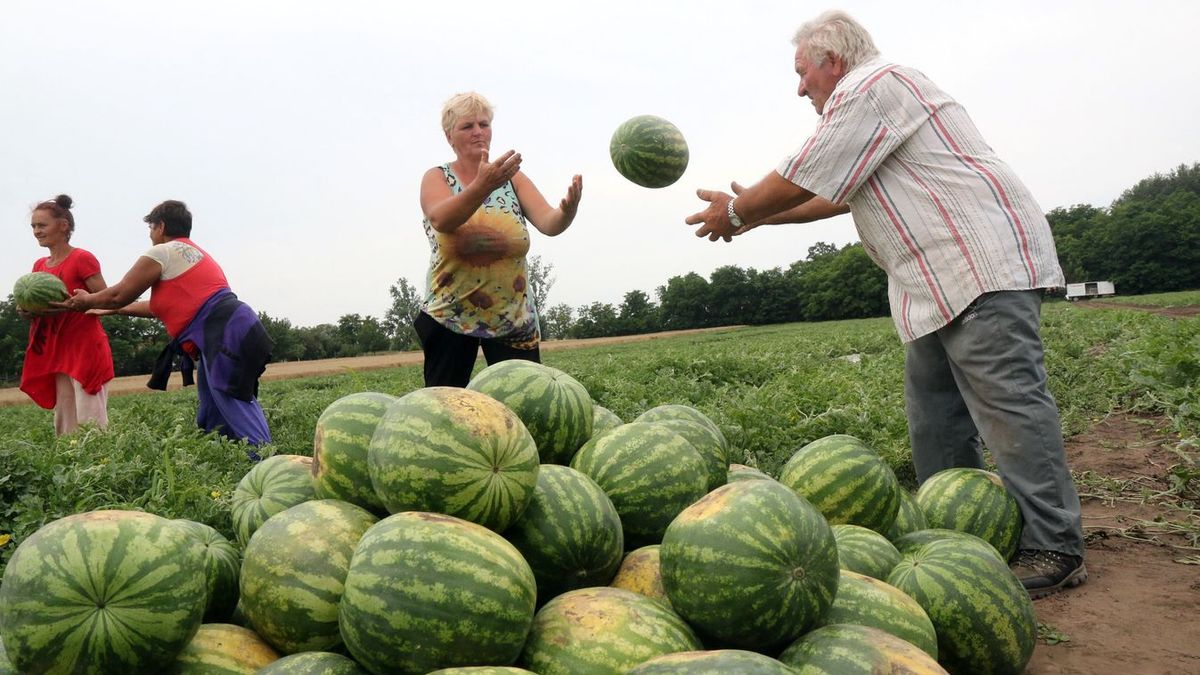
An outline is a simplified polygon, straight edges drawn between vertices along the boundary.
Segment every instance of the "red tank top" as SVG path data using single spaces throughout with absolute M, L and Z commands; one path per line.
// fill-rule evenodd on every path
M 150 310 L 163 323 L 168 334 L 173 338 L 182 333 L 205 302 L 215 293 L 229 286 L 223 271 L 211 256 L 188 238 L 178 238 L 173 240 L 191 246 L 202 254 L 201 260 L 177 277 L 167 280 L 161 279 L 151 286 Z
M 87 393 L 96 394 L 104 384 L 114 377 L 112 356 L 108 339 L 98 317 L 78 312 L 65 312 L 32 318 L 20 387 L 40 407 L 50 409 L 56 405 L 55 374 L 65 374 L 78 381 Z M 61 278 L 69 292 L 86 288 L 85 280 L 102 271 L 94 255 L 84 249 L 74 248 L 62 263 L 54 267 L 46 266 L 47 258 L 40 259 L 33 264 L 33 271 L 47 272 Z

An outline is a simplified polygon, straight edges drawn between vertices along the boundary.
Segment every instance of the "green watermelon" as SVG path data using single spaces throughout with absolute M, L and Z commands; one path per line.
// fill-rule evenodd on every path
M 465 666 L 463 667 L 457 667 L 441 669 L 432 672 L 427 675 L 537 675 L 531 671 L 520 668 L 508 666 Z
M 530 565 L 536 579 L 539 605 L 564 592 L 578 588 L 608 584 L 621 564 L 624 550 L 620 518 L 608 497 L 598 485 L 585 475 L 569 467 L 543 464 L 540 469 L 532 502 L 520 518 L 505 533 L 506 538 L 520 551 Z
M 686 419 L 664 419 L 648 421 L 639 419 L 638 421 L 663 426 L 686 438 L 705 463 L 708 476 L 707 490 L 710 490 L 725 484 L 728 479 L 728 459 L 723 437 L 718 437 L 712 432 L 712 428 L 695 421 Z
M 590 396 L 582 384 L 566 373 L 539 363 L 517 359 L 512 359 L 490 365 L 473 377 L 468 385 L 469 389 L 489 395 L 509 408 L 519 417 L 533 438 L 542 463 L 567 465 L 577 450 L 593 435 L 593 405 Z
M 656 656 L 677 652 L 702 649 L 701 642 L 686 622 L 668 608 L 641 595 L 617 588 L 600 587 L 575 590 L 558 596 L 545 605 L 537 614 L 520 659 L 521 665 L 541 675 L 624 675 L 632 668 Z
M 722 650 L 681 652 L 655 657 L 629 671 L 629 675 L 725 675 L 733 673 L 740 675 L 794 675 L 794 671 L 783 663 L 762 654 L 741 650 L 726 649 Z
M 914 494 L 902 489 L 900 493 L 900 504 L 895 521 L 886 534 L 887 538 L 893 542 L 903 535 L 919 530 L 925 529 L 929 527 Z
M 837 545 L 840 569 L 854 571 L 878 579 L 885 579 L 892 569 L 899 561 L 901 556 L 895 546 L 882 535 L 872 530 L 855 525 L 840 524 L 831 526 Z
M 685 420 L 697 423 L 705 427 L 726 456 L 730 455 L 731 451 L 727 440 L 720 428 L 711 418 L 696 408 L 681 404 L 663 404 L 645 411 L 633 421 L 646 422 L 673 420 Z
M 831 524 L 854 524 L 885 534 L 893 523 L 899 508 L 901 488 L 892 470 L 877 453 L 857 438 L 846 435 L 832 435 L 814 441 L 797 450 L 782 468 L 779 480 L 805 498 L 821 511 Z
M 727 482 L 730 483 L 745 480 L 757 480 L 761 479 L 774 480 L 771 476 L 754 467 L 749 466 L 737 463 L 729 464 L 727 476 Z
M 670 607 L 670 602 L 662 582 L 660 558 L 660 545 L 650 545 L 633 550 L 626 555 L 610 585 L 616 587 L 643 595 Z
M 183 530 L 167 519 L 141 512 L 109 510 L 70 515 L 43 526 L 21 543 L 7 565 L 0 590 L 0 632 L 9 658 L 18 672 L 44 675 L 91 673 L 161 672 L 189 642 L 200 626 L 206 602 L 206 578 L 203 552 Z
M 940 528 L 927 528 L 908 533 L 898 538 L 894 543 L 898 551 L 902 556 L 932 541 L 947 539 L 959 542 L 959 546 L 973 549 L 992 555 L 1001 562 L 1005 562 L 1005 558 L 991 544 L 976 536 L 965 532 Z
M 632 548 L 659 543 L 666 528 L 678 513 L 704 495 L 707 489 L 708 475 L 705 463 L 686 439 L 665 427 L 650 423 L 636 422 L 623 425 L 585 444 L 572 460 L 571 466 L 592 478 L 607 494 L 620 515 L 626 546 Z
M 241 563 L 240 552 L 229 540 L 213 528 L 205 524 L 185 519 L 178 519 L 173 522 L 184 530 L 204 552 L 207 582 L 207 599 L 204 616 L 204 622 L 215 623 L 229 621 L 239 600 L 239 582 Z
M 838 558 L 835 540 L 827 522 L 815 508 L 789 488 L 775 481 L 751 480 L 723 485 L 683 511 L 668 527 L 661 546 L 661 567 L 663 582 L 673 608 L 693 626 L 722 645 L 756 650 L 786 644 L 816 624 L 832 603 L 838 584 Z
M 298 455 L 276 455 L 266 459 L 252 467 L 236 486 L 231 502 L 231 513 L 238 542 L 244 548 L 257 528 L 271 516 L 293 506 L 316 498 L 312 482 L 312 458 Z
M 821 625 L 848 624 L 871 626 L 892 634 L 916 646 L 936 659 L 937 655 L 937 636 L 933 625 L 924 609 L 912 598 L 903 592 L 878 579 L 843 569 L 840 574 L 838 590 L 833 604 L 822 619 Z
M 604 432 L 624 424 L 620 417 L 608 409 L 593 402 L 593 424 L 592 437 L 597 436 Z
M 314 491 L 317 498 L 336 499 L 352 503 L 378 514 L 386 514 L 387 510 L 373 489 L 368 470 L 368 451 L 372 437 L 389 405 L 397 401 L 396 397 L 377 392 L 358 392 L 338 399 L 325 408 L 317 422 L 314 434 L 312 469 Z
M 388 408 L 373 437 L 368 454 L 368 469 L 374 489 L 390 512 L 423 511 L 442 513 L 475 522 L 501 533 L 522 514 L 532 500 L 539 468 L 537 447 L 521 420 L 507 407 L 490 396 L 468 389 L 445 387 L 421 388 L 400 398 Z
M 15 283 L 12 294 L 15 304 L 22 310 L 34 312 L 45 310 L 49 308 L 49 303 L 65 300 L 68 296 L 68 292 L 62 280 L 57 276 L 48 272 L 32 272 L 19 277 Z
M 15 668 L 7 657 L 7 653 L 2 640 L 0 640 L 0 675 L 18 675 Z
M 195 636 L 179 655 L 176 661 L 165 671 L 167 675 L 255 675 L 264 667 L 279 659 L 279 655 L 253 631 L 243 627 L 229 624 L 203 624 Z
M 850 624 L 833 624 L 809 632 L 791 645 L 780 655 L 779 660 L 792 667 L 796 675 L 878 675 L 882 674 L 907 675 L 945 675 L 946 671 L 927 653 L 900 638 L 873 627 Z
M 937 632 L 939 661 L 950 673 L 978 675 L 1013 675 L 1023 672 L 1033 652 L 1036 640 L 1037 624 L 1031 600 L 1021 583 L 1004 562 L 985 550 L 963 545 L 962 539 L 941 539 L 929 542 L 906 553 L 888 578 L 887 583 L 910 595 L 925 609 Z
M 438 670 L 434 670 L 430 675 L 538 675 L 531 670 L 527 670 L 523 668 L 517 668 L 512 665 L 463 665 L 459 668 L 443 668 Z
M 536 584 L 532 570 L 516 548 L 491 530 L 451 516 L 421 512 L 403 512 L 380 521 L 364 535 L 354 553 L 340 607 L 339 621 L 343 638 L 351 656 L 373 673 L 422 674 L 440 668 L 484 664 L 511 665 L 520 653 L 535 614 Z
M 688 165 L 689 153 L 687 144 L 680 130 L 672 123 L 660 117 L 649 115 L 640 115 L 627 120 L 616 129 L 610 141 L 610 153 L 614 166 L 623 177 L 640 186 L 650 188 L 661 188 L 673 184 L 682 176 Z
M 312 651 L 314 652 L 302 652 L 284 657 L 264 667 L 255 675 L 369 675 L 367 671 L 362 668 L 353 660 L 346 656 L 337 653 Z
M 1016 501 L 1007 490 L 998 474 L 980 469 L 968 468 L 953 468 L 941 471 L 928 478 L 919 488 L 915 498 L 924 515 L 929 528 L 945 528 L 970 533 L 992 544 L 1006 560 L 1011 560 L 1018 548 L 1023 526 L 1022 514 Z
M 313 500 L 298 505 L 269 518 L 251 539 L 245 551 L 241 580 L 241 601 L 244 613 L 255 630 L 284 654 L 333 649 L 341 643 L 338 625 L 338 608 L 354 549 L 361 537 L 378 520 L 372 513 L 352 504 L 335 500 Z

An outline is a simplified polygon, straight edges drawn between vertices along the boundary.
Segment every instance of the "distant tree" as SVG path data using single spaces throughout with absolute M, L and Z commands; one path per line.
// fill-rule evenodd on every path
M 616 309 L 609 303 L 594 302 L 589 305 L 582 306 L 578 309 L 576 321 L 572 324 L 571 337 L 583 338 L 612 336 L 618 334 L 619 326 Z
M 311 360 L 329 358 L 338 356 L 340 341 L 338 333 L 338 327 L 331 324 L 326 323 L 300 329 L 300 340 L 303 347 L 303 360 Z
M 710 314 L 708 324 L 713 325 L 736 325 L 746 323 L 746 319 L 754 302 L 752 289 L 749 283 L 749 274 L 740 267 L 730 265 L 717 268 L 710 274 L 708 292 Z
M 660 330 L 660 318 L 658 308 L 646 293 L 640 290 L 634 290 L 626 293 L 619 310 L 618 319 L 618 329 L 621 334 L 641 334 Z
M 338 345 L 335 356 L 357 356 L 365 353 L 383 351 L 388 348 L 389 340 L 381 323 L 375 317 L 369 316 L 364 317 L 356 313 L 344 315 L 339 318 L 336 330 Z
M 289 319 L 283 318 L 278 319 L 271 317 L 266 312 L 259 312 L 259 318 L 267 333 L 273 341 L 272 360 L 276 362 L 282 362 L 303 359 L 304 347 L 300 338 L 300 332 Z
M 412 323 L 420 309 L 423 300 L 416 289 L 402 276 L 388 289 L 393 302 L 384 316 L 382 325 L 385 333 L 390 340 L 390 348 L 394 350 L 411 350 L 418 349 L 420 345 Z
M 1069 207 L 1061 207 L 1051 210 L 1047 215 L 1055 243 L 1057 254 L 1067 282 L 1081 282 L 1092 280 L 1091 272 L 1103 258 L 1105 254 L 1092 248 L 1095 244 L 1088 241 L 1101 229 L 1106 228 L 1109 215 L 1107 210 L 1084 204 L 1080 204 Z
M 698 274 L 692 272 L 685 275 L 670 278 L 665 286 L 661 286 L 657 288 L 662 328 L 669 330 L 673 330 L 712 326 L 709 302 L 709 282 Z
M 14 386 L 19 382 L 29 335 L 29 322 L 17 314 L 15 303 L 10 294 L 0 305 L 0 382 L 7 386 Z
M 549 293 L 556 280 L 551 274 L 553 270 L 553 264 L 544 262 L 543 258 L 538 254 L 527 258 L 527 270 L 529 289 L 533 296 L 539 317 L 539 328 L 544 336 L 549 330 L 543 313 L 547 310 Z
M 101 317 L 101 322 L 107 334 L 113 356 L 114 373 L 118 376 L 146 374 L 151 372 L 160 353 L 170 340 L 162 323 L 155 319 L 113 315 Z
M 553 340 L 563 339 L 569 336 L 573 322 L 573 309 L 565 303 L 559 303 L 543 312 L 540 317 L 544 327 L 543 332 L 543 338 Z
M 1200 195 L 1200 162 L 1191 165 L 1181 164 L 1173 170 L 1165 174 L 1156 173 L 1140 181 L 1131 188 L 1123 192 L 1121 196 L 1112 203 L 1111 208 L 1115 209 L 1124 203 L 1136 201 L 1153 201 L 1163 199 L 1177 192 L 1184 192 Z

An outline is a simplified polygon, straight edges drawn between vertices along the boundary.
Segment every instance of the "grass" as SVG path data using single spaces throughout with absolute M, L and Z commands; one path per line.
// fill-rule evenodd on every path
M 548 352 L 544 361 L 580 379 L 596 401 L 628 421 L 655 405 L 681 402 L 705 412 L 722 428 L 736 452 L 731 459 L 773 473 L 803 444 L 834 432 L 856 435 L 878 450 L 908 486 L 913 480 L 902 396 L 903 349 L 888 318 L 746 328 L 606 346 Z M 0 408 L 0 569 L 21 540 L 45 522 L 71 513 L 100 508 L 130 508 L 206 522 L 231 537 L 228 497 L 250 466 L 245 446 L 199 432 L 194 426 L 195 392 L 188 390 L 111 398 L 109 431 L 90 429 L 61 439 L 53 436 L 51 413 L 31 406 Z M 1083 309 L 1076 304 L 1060 302 L 1045 305 L 1043 323 L 1051 390 L 1060 406 L 1065 434 L 1079 433 L 1100 417 L 1129 410 L 1163 416 L 1178 439 L 1179 464 L 1166 469 L 1176 496 L 1159 497 L 1195 507 L 1200 491 L 1200 472 L 1196 463 L 1200 434 L 1200 318 L 1172 319 L 1138 311 Z M 260 397 L 275 439 L 265 454 L 311 454 L 313 429 L 320 412 L 336 398 L 362 390 L 401 395 L 421 386 L 421 368 L 415 367 L 263 383 Z M 1200 301 L 1200 292 L 1128 298 L 1138 303 L 1182 302 L 1173 295 Z M 1194 520 L 1180 519 L 1193 535 L 1200 530 Z

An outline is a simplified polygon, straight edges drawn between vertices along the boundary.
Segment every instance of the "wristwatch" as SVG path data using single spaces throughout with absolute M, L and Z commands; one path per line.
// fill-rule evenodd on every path
M 743 220 L 737 214 L 734 207 L 734 203 L 738 197 L 731 198 L 727 204 L 727 214 L 732 226 L 736 229 L 741 229 L 745 224 Z

